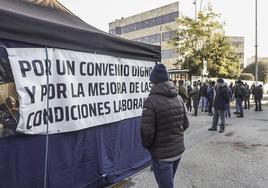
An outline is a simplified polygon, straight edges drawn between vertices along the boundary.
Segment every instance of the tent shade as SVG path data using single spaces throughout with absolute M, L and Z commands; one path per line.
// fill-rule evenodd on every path
M 72 50 L 110 55 L 120 57 L 153 61 L 160 61 L 161 59 L 160 47 L 137 42 L 135 41 L 131 41 L 106 33 L 89 25 L 77 17 L 69 13 L 45 7 L 44 7 L 18 0 L 0 0 L 1 7 L 0 8 L 1 21 L 0 28 L 0 36 L 4 39 L 12 40 L 46 46 Z

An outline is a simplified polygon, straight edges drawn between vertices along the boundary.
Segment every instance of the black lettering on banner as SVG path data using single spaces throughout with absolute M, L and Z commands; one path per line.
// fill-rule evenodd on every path
M 89 83 L 88 86 L 88 95 L 91 96 L 98 96 L 98 86 L 97 88 L 98 84 L 96 83 Z
M 132 76 L 143 77 L 149 77 L 150 74 L 152 70 L 152 67 L 138 66 L 133 66 L 132 69 Z
M 32 63 L 33 69 L 36 76 L 43 76 L 44 74 L 44 68 L 43 64 L 41 60 L 33 60 Z
M 65 122 L 69 121 L 71 116 L 71 120 L 75 121 L 81 119 L 85 119 L 89 117 L 96 116 L 100 116 L 108 114 L 112 113 L 111 112 L 110 102 L 109 101 L 105 101 L 105 102 L 92 103 L 86 104 L 68 106 L 63 107 L 59 106 L 46 109 L 46 108 L 39 110 L 35 112 L 32 112 L 28 115 L 26 127 L 28 129 L 30 129 L 34 127 L 41 126 L 43 123 L 44 127 L 47 123 L 56 123 L 65 121 Z
M 103 82 L 101 83 L 99 83 L 99 89 L 101 97 L 103 95 L 105 95 L 105 87 Z
M 33 122 L 33 126 L 40 126 L 42 122 L 42 111 L 40 110 L 36 112 L 34 116 Z
M 137 99 L 136 98 L 132 99 L 124 99 L 117 101 L 113 101 L 114 111 L 114 113 L 117 113 L 122 112 L 128 110 L 142 109 L 143 108 L 143 104 L 145 100 L 145 98 L 141 98 Z
M 86 63 L 87 62 L 82 61 L 80 64 L 80 75 L 85 76 L 87 74 L 82 70 L 84 70 L 83 67 Z
M 45 85 L 41 85 L 41 100 L 42 102 L 44 98 L 47 94 L 47 86 Z
M 99 83 L 88 83 L 88 96 L 98 96 L 114 94 L 120 94 L 127 93 L 126 83 L 124 81 L 123 83 L 119 82 L 115 82 L 107 83 L 101 82 Z
M 47 109 L 49 110 L 45 109 L 43 111 L 43 120 L 44 124 L 47 124 L 49 120 L 49 123 L 53 123 L 53 117 L 52 108 Z
M 110 105 L 109 107 L 110 102 L 106 101 L 105 103 L 104 101 L 104 107 L 107 111 L 106 110 L 105 114 L 110 114 L 111 110 Z
M 65 116 L 66 114 L 65 120 L 68 121 L 70 120 L 69 111 L 69 107 L 67 105 L 65 108 Z
M 92 103 L 94 104 L 90 103 L 89 106 L 90 117 L 92 117 L 94 114 L 94 116 L 98 116 L 97 115 L 96 103 Z M 92 114 L 93 114 L 93 115 L 92 115 Z
M 83 118 L 87 118 L 89 114 L 88 108 L 86 104 L 82 104 L 84 105 L 81 105 L 82 116 Z
M 29 95 L 31 99 L 31 103 L 35 103 L 35 96 L 36 86 L 32 86 L 32 90 L 30 90 L 26 85 L 25 89 Z
M 54 110 L 55 118 L 55 122 L 60 122 L 64 120 L 64 116 L 63 113 L 64 115 L 63 108 L 61 107 L 55 107 Z M 67 122 L 67 118 L 66 116 L 66 120 Z
M 151 87 L 151 83 L 147 82 L 143 83 L 145 82 L 141 82 L 141 86 L 140 89 L 141 87 L 141 92 L 150 92 Z
M 81 119 L 81 118 L 80 105 L 77 106 L 78 112 L 78 118 Z
M 31 118 L 34 114 L 34 112 L 32 112 L 28 115 L 26 127 L 27 129 L 31 129 L 32 128 L 32 124 L 31 126 L 30 123 Z
M 66 91 L 66 84 L 62 83 L 59 83 L 55 86 L 57 86 L 57 98 L 63 98 L 61 97 L 66 98 L 67 98 Z
M 105 72 L 104 70 L 104 76 L 108 75 L 107 74 L 107 68 L 109 66 L 109 74 L 110 76 L 114 76 L 115 74 L 115 69 L 113 64 L 108 64 L 108 66 L 107 65 L 105 70 L 104 68 Z
M 98 115 L 104 115 L 103 108 L 103 103 L 99 102 L 98 104 L 97 102 L 98 109 L 97 107 L 98 111 Z
M 26 77 L 26 72 L 31 70 L 31 66 L 29 62 L 27 61 L 18 61 L 19 63 L 22 75 L 22 77 Z
M 55 97 L 55 86 L 54 84 L 50 84 L 47 86 L 48 85 L 43 85 L 39 86 L 41 87 L 41 103 L 44 99 L 44 97 L 48 95 L 49 100 L 50 99 L 54 99 Z M 48 92 L 49 89 L 49 94 Z
M 63 60 L 58 60 L 57 58 L 56 62 L 56 66 L 57 74 L 62 75 L 75 75 L 75 61 Z
M 129 83 L 130 85 L 130 93 L 139 93 L 139 82 L 131 82 Z
M 77 120 L 78 118 L 79 117 L 75 117 L 74 109 L 77 108 L 74 104 L 73 107 L 72 105 L 70 109 L 71 111 L 71 116 L 72 120 Z
M 54 84 L 50 84 L 47 86 L 48 85 L 43 85 L 39 86 L 41 87 L 41 102 L 43 101 L 46 96 L 48 96 L 49 99 L 54 99 L 56 96 L 56 92 L 57 94 L 57 98 L 67 98 L 66 92 L 67 88 L 66 90 L 66 85 L 63 83 L 58 83 L 57 85 L 56 83 L 56 87 Z M 48 92 L 49 90 L 49 94 Z
M 55 97 L 55 88 L 54 84 L 49 84 L 48 87 L 49 87 L 48 92 L 49 90 L 48 97 L 50 99 L 54 99 Z
M 124 67 L 124 76 L 129 76 L 129 67 L 130 66 L 126 65 Z
M 94 63 L 92 62 L 88 62 L 87 65 L 87 75 L 92 76 L 94 75 Z
M 83 85 L 82 83 L 78 83 L 76 87 L 75 87 L 73 83 L 71 83 L 71 93 L 73 98 L 84 97 L 85 97 L 83 86 Z

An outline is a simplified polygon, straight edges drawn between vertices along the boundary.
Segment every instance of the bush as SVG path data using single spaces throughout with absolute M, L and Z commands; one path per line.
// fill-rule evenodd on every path
M 259 62 L 258 67 L 258 79 L 259 81 L 263 81 L 264 83 L 268 83 L 268 62 Z M 245 73 L 250 73 L 254 75 L 255 75 L 255 63 L 251 63 L 253 64 L 250 64 L 245 68 L 244 69 L 242 72 Z
M 253 74 L 251 73 L 241 73 L 239 77 L 239 79 L 244 80 L 254 81 L 255 78 Z

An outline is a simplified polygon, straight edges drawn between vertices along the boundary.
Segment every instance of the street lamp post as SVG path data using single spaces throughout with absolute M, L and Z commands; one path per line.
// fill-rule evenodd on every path
M 255 83 L 257 87 L 258 83 L 258 42 L 257 38 L 258 40 L 257 25 L 258 18 L 257 15 L 257 0 L 255 0 Z
M 160 42 L 161 56 L 161 63 L 162 61 L 162 25 L 160 25 Z
M 197 4 L 196 0 L 194 0 L 193 3 L 195 6 L 195 21 L 197 18 Z

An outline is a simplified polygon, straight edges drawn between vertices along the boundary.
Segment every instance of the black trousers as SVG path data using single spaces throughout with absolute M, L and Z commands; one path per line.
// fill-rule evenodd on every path
M 247 97 L 244 101 L 245 109 L 250 109 L 250 99 L 248 98 Z
M 261 101 L 261 99 L 255 99 L 255 110 L 262 110 Z
M 212 113 L 213 99 L 214 98 L 208 98 L 208 113 Z
M 186 104 L 187 110 L 187 111 L 191 112 L 192 110 L 192 101 L 191 97 L 188 97 L 187 100 Z
M 194 114 L 195 115 L 197 116 L 199 103 L 199 100 L 193 99 L 193 102 Z

